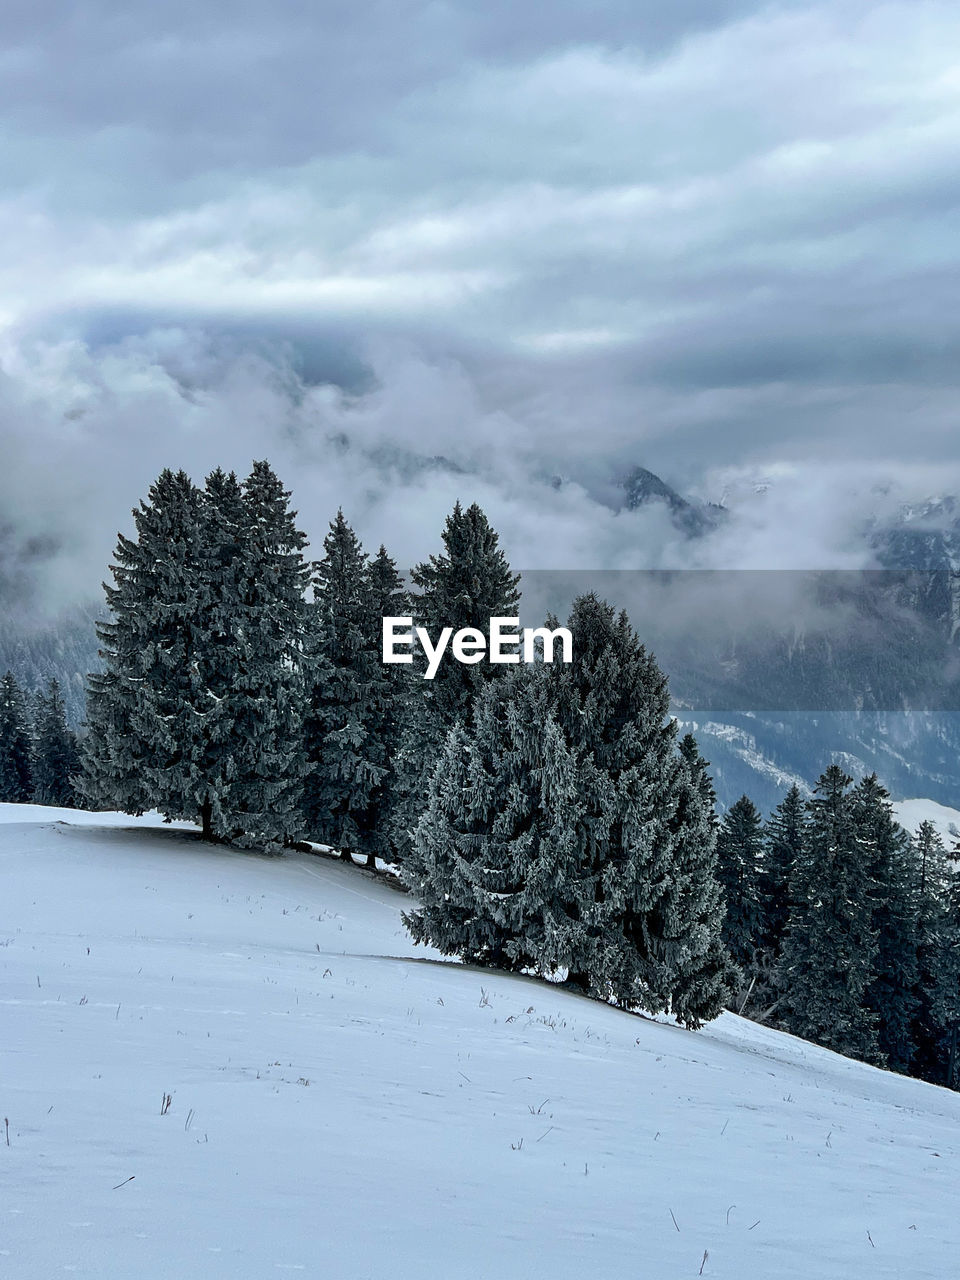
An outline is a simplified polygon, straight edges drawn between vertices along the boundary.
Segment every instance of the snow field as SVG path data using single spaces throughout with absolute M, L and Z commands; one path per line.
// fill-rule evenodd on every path
M 0 1132 L 0 1276 L 40 1280 L 64 1274 L 137 1278 L 264 1277 L 290 1272 L 336 1280 L 648 1278 L 895 1277 L 908 1280 L 951 1275 L 960 1244 L 957 1212 L 960 1096 L 852 1062 L 728 1014 L 698 1033 L 617 1011 L 543 983 L 456 966 L 410 944 L 399 916 L 408 900 L 387 884 L 326 858 L 296 855 L 275 859 L 204 847 L 190 831 L 114 816 L 3 805 L 0 829 L 0 1119 L 9 1118 L 9 1145 Z

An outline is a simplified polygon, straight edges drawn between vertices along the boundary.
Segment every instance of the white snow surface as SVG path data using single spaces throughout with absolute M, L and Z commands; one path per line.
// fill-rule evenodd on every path
M 269 858 L 203 846 L 192 832 L 144 820 L 9 805 L 0 807 L 0 1119 L 9 1119 L 9 1147 L 0 1129 L 0 1276 L 44 1280 L 65 1274 L 140 1280 L 267 1277 L 287 1273 L 341 1280 L 564 1280 L 855 1278 L 911 1280 L 955 1274 L 959 1249 L 960 1095 L 861 1065 L 728 1014 L 699 1032 L 615 1010 L 550 985 L 450 963 L 412 946 L 399 915 L 411 901 L 365 872 L 310 854 Z
M 951 851 L 960 833 L 960 810 L 939 803 L 928 799 L 908 799 L 893 803 L 897 820 L 909 833 L 914 834 L 921 823 L 926 820 L 932 822 L 944 840 L 947 850 Z

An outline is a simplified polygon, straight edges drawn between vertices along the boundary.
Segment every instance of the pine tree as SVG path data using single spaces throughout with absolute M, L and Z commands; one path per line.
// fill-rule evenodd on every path
M 415 619 L 435 637 L 444 626 L 460 629 L 473 627 L 489 637 L 490 619 L 497 616 L 515 616 L 520 597 L 518 575 L 512 573 L 495 532 L 477 503 L 464 510 L 458 501 L 446 521 L 442 535 L 445 551 L 416 566 L 410 575 L 419 592 L 413 599 Z M 483 681 L 504 670 L 486 663 L 472 664 L 444 663 L 426 689 L 430 718 L 439 741 L 456 720 L 466 723 L 471 703 Z
M 621 1004 L 655 1011 L 671 1009 L 692 1028 L 719 1011 L 718 994 L 725 996 L 731 965 L 721 940 L 722 913 L 710 816 L 712 791 L 695 743 L 676 753 L 676 724 L 669 715 L 668 682 L 626 617 L 592 594 L 575 599 L 568 624 L 572 637 L 573 662 L 546 667 L 558 725 L 581 766 L 577 790 L 583 814 L 575 856 L 576 875 L 558 883 L 565 911 L 581 928 L 567 961 L 573 982 Z
M 200 548 L 194 570 L 200 637 L 197 647 L 197 673 L 206 695 L 195 712 L 196 740 L 193 745 L 197 778 L 202 781 L 199 796 L 199 813 L 206 839 L 230 839 L 239 829 L 237 810 L 238 755 L 242 738 L 236 722 L 243 711 L 249 664 L 247 641 L 253 633 L 243 614 L 245 597 L 244 562 L 246 533 L 249 517 L 241 484 L 236 474 L 217 468 L 207 478 L 200 499 Z
M 721 824 L 717 842 L 718 875 L 725 892 L 726 913 L 723 935 L 724 941 L 734 961 L 747 972 L 754 971 L 761 942 L 760 889 L 762 850 L 762 816 L 748 796 L 743 795 L 726 813 Z
M 758 886 L 760 914 L 760 932 L 763 950 L 774 964 L 779 958 L 790 915 L 790 884 L 798 861 L 802 858 L 806 828 L 806 809 L 803 796 L 798 786 L 794 784 L 774 811 L 765 827 L 761 874 Z
M 385 722 L 393 689 L 388 668 L 380 662 L 380 615 L 376 615 L 371 568 L 360 542 L 340 510 L 324 541 L 324 557 L 317 565 L 314 580 L 314 666 L 307 729 L 308 754 L 311 770 L 305 792 L 306 823 L 312 836 L 339 849 L 348 860 L 354 852 L 366 854 L 368 865 L 375 866 L 375 856 L 389 852 L 379 799 L 389 773 Z M 390 561 L 378 558 L 378 581 L 385 583 Z
M 883 1061 L 877 1043 L 877 1016 L 863 1000 L 874 975 L 878 941 L 871 925 L 873 884 L 870 878 L 870 852 L 858 831 L 850 787 L 853 780 L 836 765 L 831 765 L 819 779 L 813 799 L 808 802 L 809 823 L 802 857 L 791 884 L 792 911 L 780 965 L 779 979 L 787 1028 L 794 1033 L 845 1054 L 868 1061 Z
M 164 471 L 134 514 L 137 540 L 119 536 L 113 586 L 104 586 L 112 618 L 99 626 L 104 672 L 89 677 L 87 734 L 82 747 L 84 795 L 97 807 L 140 813 L 153 807 L 169 818 L 200 820 L 204 838 L 277 845 L 290 841 L 299 832 L 299 795 L 304 769 L 299 719 L 302 703 L 303 593 L 308 572 L 302 558 L 304 536 L 296 529 L 286 493 L 267 463 L 257 463 L 242 488 L 235 477 L 216 470 L 201 493 L 183 472 Z
M 677 803 L 673 789 L 676 728 L 668 716 L 669 701 L 666 680 L 629 625 L 629 620 L 592 594 L 575 600 L 568 623 L 572 638 L 573 663 L 546 668 L 557 724 L 581 763 L 579 787 L 583 816 L 578 828 L 572 868 L 554 890 L 566 916 L 575 923 L 566 957 L 570 981 L 586 990 L 628 1004 L 639 1003 L 651 1009 L 667 1007 L 673 973 L 670 962 L 670 897 L 677 892 L 670 868 L 675 838 L 670 825 Z
M 305 594 L 311 571 L 302 554 L 307 540 L 296 524 L 296 512 L 289 507 L 290 495 L 266 460 L 256 462 L 243 484 L 243 518 L 237 574 L 238 598 L 227 602 L 227 615 L 235 615 L 234 642 L 239 650 L 240 678 L 230 691 L 232 729 L 238 745 L 223 819 L 226 829 L 243 844 L 265 844 L 271 849 L 291 844 L 303 834 L 302 796 L 307 767 L 304 745 L 306 611 Z
M 665 679 L 625 618 L 592 595 L 575 601 L 570 620 L 574 662 L 518 670 L 491 685 L 475 703 L 472 725 L 454 727 L 431 781 L 428 807 L 417 829 L 413 856 L 403 872 L 424 906 L 408 920 L 417 938 L 473 958 L 529 967 L 544 975 L 566 970 L 570 983 L 622 1004 L 658 1010 L 670 1007 L 691 1026 L 718 1012 L 730 966 L 720 942 L 720 893 L 715 874 L 710 792 L 700 756 L 678 756 Z
M 50 679 L 47 694 L 37 693 L 32 769 L 33 773 L 34 801 L 40 804 L 62 807 L 75 807 L 77 800 L 73 781 L 79 767 L 76 737 L 67 725 L 65 707 L 58 680 Z
M 907 1072 L 914 1055 L 912 1023 L 917 1009 L 917 894 L 915 886 L 909 837 L 896 821 L 888 793 L 873 774 L 861 780 L 852 795 L 855 822 L 869 858 L 872 931 L 877 935 L 877 948 L 873 976 L 864 993 L 865 1005 L 876 1014 L 879 1050 L 892 1070 Z
M 489 637 L 490 618 L 516 616 L 520 597 L 519 576 L 513 573 L 499 544 L 499 538 L 477 503 L 464 510 L 458 501 L 446 521 L 442 536 L 445 551 L 414 567 L 410 576 L 418 591 L 411 596 L 411 617 L 435 639 L 444 626 L 459 630 L 470 626 Z M 458 721 L 467 725 L 473 701 L 486 681 L 501 676 L 509 667 L 484 662 L 472 665 L 444 661 L 432 681 L 423 681 L 411 714 L 407 717 L 396 754 L 393 835 L 394 852 L 399 861 L 408 855 L 412 833 L 427 802 L 430 775 L 450 728 Z M 413 666 L 407 678 L 419 669 Z
M 947 890 L 948 877 L 946 853 L 943 840 L 933 822 L 925 820 L 920 823 L 914 837 L 914 848 L 916 864 L 917 888 L 920 899 L 943 900 Z
M 31 732 L 25 695 L 12 673 L 8 671 L 0 681 L 0 801 L 27 803 L 33 798 L 33 785 L 31 765 Z
M 741 976 L 723 939 L 725 904 L 716 851 L 718 830 L 715 791 L 707 770 L 710 764 L 701 755 L 694 735 L 687 733 L 679 743 L 681 766 L 678 803 L 673 823 L 676 840 L 673 865 L 681 890 L 675 917 L 682 941 L 682 952 L 672 962 L 677 974 L 673 977 L 670 1008 L 686 1026 L 696 1027 L 718 1015 L 731 992 L 738 987 Z
M 201 495 L 187 475 L 164 470 L 134 514 L 137 539 L 119 535 L 112 585 L 103 584 L 111 618 L 97 626 L 104 669 L 88 679 L 87 732 L 82 748 L 84 794 L 92 807 L 138 814 L 154 808 L 170 817 L 203 817 L 204 835 L 211 836 L 207 781 L 197 769 L 198 731 L 210 703 L 199 667 L 207 592 L 203 577 Z
M 572 982 L 622 1004 L 655 1011 L 671 1008 L 692 1027 L 718 1012 L 717 994 L 724 991 L 732 969 L 719 935 L 722 915 L 710 816 L 712 793 L 694 743 L 678 754 L 666 678 L 626 618 L 590 593 L 575 600 L 568 623 L 572 636 L 573 662 L 546 667 L 556 722 L 580 765 L 576 791 L 581 814 L 572 862 L 577 872 L 560 880 L 564 913 L 579 926 L 566 960 Z
M 411 670 L 406 664 L 378 664 L 376 674 L 381 687 L 369 721 L 371 735 L 380 745 L 385 773 L 372 793 L 369 814 L 370 828 L 378 833 L 378 849 L 386 861 L 397 861 L 396 830 L 400 800 L 399 767 L 400 750 L 405 727 L 412 717 L 416 693 Z M 371 631 L 370 644 L 372 652 L 379 653 L 383 617 L 409 616 L 410 604 L 409 595 L 395 562 L 381 543 L 376 556 L 369 561 L 367 576 Z M 374 865 L 372 852 L 368 857 L 368 864 Z
M 943 840 L 933 823 L 925 820 L 919 825 L 912 842 L 916 899 L 916 957 L 912 1037 L 914 1045 L 913 1072 L 921 1078 L 938 1083 L 946 1081 L 950 1048 L 949 1039 L 957 1003 L 955 984 L 958 962 L 955 951 L 950 878 Z
M 945 1085 L 956 1090 L 960 1086 L 960 841 L 951 850 L 947 879 L 941 974 L 942 1005 L 941 1010 L 946 1042 L 946 1065 L 943 1076 Z
M 474 704 L 470 725 L 453 725 L 430 781 L 429 801 L 416 830 L 411 852 L 403 865 L 404 880 L 419 900 L 419 908 L 403 917 L 416 941 L 431 943 L 446 954 L 457 954 L 471 962 L 509 968 L 530 967 L 547 974 L 557 967 L 564 943 L 560 936 L 570 921 L 557 919 L 550 894 L 579 816 L 574 795 L 575 763 L 547 709 L 546 683 L 536 667 L 514 669 L 502 680 L 489 683 Z

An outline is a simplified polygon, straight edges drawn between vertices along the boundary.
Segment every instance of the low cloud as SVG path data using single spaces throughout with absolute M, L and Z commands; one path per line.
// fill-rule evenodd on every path
M 12 4 L 2 16 L 0 131 L 7 159 L 0 180 L 0 437 L 0 517 L 20 540 L 52 538 L 44 588 L 53 599 L 91 593 L 131 507 L 163 466 L 246 468 L 267 455 L 290 485 L 315 549 L 340 502 L 371 547 L 383 540 L 403 564 L 435 551 L 443 518 L 455 499 L 481 501 L 520 568 L 824 568 L 868 564 L 865 524 L 895 517 L 900 503 L 960 487 L 960 435 L 957 431 L 956 186 L 960 133 L 959 12 L 947 2 L 724 3 L 556 5 L 547 10 L 459 3 L 324 7 L 150 5 L 93 3 L 76 13 Z M 638 463 L 731 512 L 710 537 L 688 544 L 660 506 L 618 513 L 616 478 Z
M 90 599 L 104 573 L 118 530 L 131 531 L 130 511 L 163 467 L 185 468 L 199 481 L 217 465 L 246 473 L 253 459 L 268 456 L 289 488 L 316 555 L 336 507 L 342 506 L 370 550 L 383 543 L 405 567 L 438 549 L 443 520 L 455 501 L 479 501 L 495 524 L 513 565 L 528 570 L 859 568 L 872 562 L 866 534 L 872 521 L 896 520 L 902 503 L 944 491 L 944 470 L 883 460 L 829 467 L 803 462 L 732 466 L 704 471 L 691 499 L 723 503 L 728 511 L 712 533 L 690 541 L 676 525 L 662 502 L 623 511 L 617 459 L 596 457 L 583 466 L 569 442 L 577 436 L 560 395 L 532 400 L 505 395 L 450 357 L 432 361 L 402 345 L 370 349 L 366 390 L 348 392 L 338 385 L 305 383 L 292 364 L 192 331 L 165 330 L 93 351 L 79 341 L 5 348 L 0 403 L 6 447 L 0 483 L 0 513 L 23 541 L 46 539 L 44 591 L 51 602 Z

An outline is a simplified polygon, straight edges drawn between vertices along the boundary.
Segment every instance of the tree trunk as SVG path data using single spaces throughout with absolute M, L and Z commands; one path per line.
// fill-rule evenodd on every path
M 215 839 L 212 824 L 212 804 L 209 798 L 204 800 L 200 807 L 200 814 L 202 830 L 202 839 L 213 843 Z
M 584 971 L 574 971 L 570 970 L 566 981 L 568 986 L 573 986 L 581 988 L 585 992 L 589 992 L 591 986 L 588 973 Z

